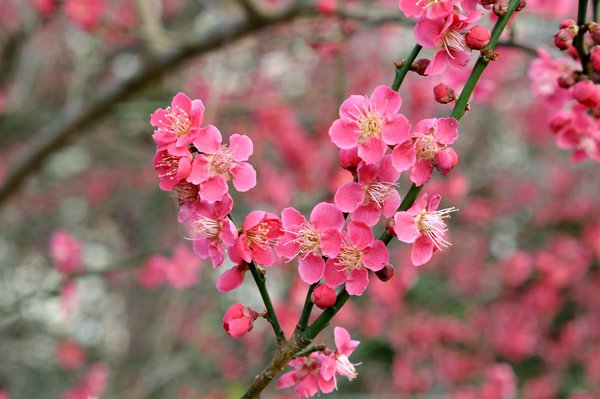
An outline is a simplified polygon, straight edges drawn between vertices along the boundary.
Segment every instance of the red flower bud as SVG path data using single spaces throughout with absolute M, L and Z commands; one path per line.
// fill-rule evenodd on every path
M 593 22 L 588 25 L 588 29 L 592 38 L 592 39 L 596 44 L 600 44 L 600 24 Z
M 384 268 L 376 272 L 376 276 L 383 282 L 386 282 L 390 280 L 394 275 L 394 269 L 392 265 L 386 265 Z
M 439 83 L 441 84 L 436 85 L 433 90 L 435 99 L 438 103 L 445 104 L 449 103 L 457 99 L 454 92 L 450 87 L 443 83 Z
M 573 97 L 580 103 L 585 106 L 589 108 L 596 108 L 600 106 L 600 88 L 592 82 L 588 80 L 584 80 L 579 82 L 573 86 Z
M 499 17 L 501 17 L 505 15 L 508 11 L 509 7 L 509 1 L 507 0 L 497 0 L 494 4 L 492 9 L 495 14 Z
M 577 81 L 576 80 L 576 76 L 572 73 L 568 74 L 566 74 L 559 77 L 557 80 L 559 87 L 567 89 L 574 85 Z
M 315 305 L 321 309 L 326 309 L 334 305 L 336 301 L 336 295 L 335 290 L 326 285 L 320 284 L 314 289 L 311 295 L 311 299 Z
M 236 303 L 227 310 L 223 318 L 223 328 L 227 334 L 234 338 L 239 338 L 252 330 L 254 321 L 259 317 L 258 313 L 250 308 L 240 303 Z
M 412 70 L 418 74 L 422 76 L 425 76 L 425 71 L 429 65 L 430 61 L 429 59 L 422 58 L 417 60 L 412 64 L 411 69 Z
M 484 47 L 488 45 L 491 37 L 491 34 L 489 30 L 479 25 L 477 25 L 470 29 L 470 30 L 466 35 L 465 39 L 467 44 L 471 49 L 480 50 Z
M 355 147 L 351 149 L 340 149 L 339 154 L 339 166 L 343 169 L 350 171 L 353 175 L 356 173 L 358 165 L 361 161 L 361 159 L 358 155 L 358 147 Z
M 572 19 L 566 19 L 561 22 L 559 26 L 560 29 L 568 28 L 574 26 L 576 27 L 577 25 L 576 21 Z
M 516 8 L 515 7 L 515 12 L 519 12 L 523 10 L 527 5 L 526 0 L 520 0 L 520 1 Z
M 554 36 L 554 42 L 555 46 L 561 50 L 566 50 L 572 46 L 573 40 L 575 38 L 576 34 L 572 28 L 561 28 Z

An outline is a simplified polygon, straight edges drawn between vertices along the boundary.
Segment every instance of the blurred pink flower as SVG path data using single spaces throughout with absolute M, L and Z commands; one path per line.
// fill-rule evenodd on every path
M 66 230 L 56 230 L 52 236 L 50 244 L 50 255 L 54 263 L 55 268 L 62 273 L 67 274 L 78 272 L 83 270 L 83 261 L 81 255 L 81 243 Z

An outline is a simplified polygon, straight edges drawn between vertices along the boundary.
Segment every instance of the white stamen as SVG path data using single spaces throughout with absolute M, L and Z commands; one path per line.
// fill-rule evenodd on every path
M 458 211 L 459 210 L 454 207 L 436 211 L 429 211 L 431 212 L 424 211 L 416 217 L 416 223 L 420 232 L 426 234 L 432 241 L 439 250 L 446 248 L 452 244 L 443 238 L 448 230 L 444 219 L 450 218 L 451 213 Z

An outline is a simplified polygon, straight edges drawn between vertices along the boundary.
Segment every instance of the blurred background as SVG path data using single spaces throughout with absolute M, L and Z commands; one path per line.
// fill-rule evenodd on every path
M 351 94 L 368 95 L 376 85 L 392 83 L 395 61 L 406 57 L 414 44 L 413 23 L 402 16 L 395 1 L 339 1 L 332 12 L 320 1 L 257 0 L 258 12 L 242 0 L 0 0 L 0 399 L 177 398 L 239 398 L 276 348 L 270 325 L 258 319 L 252 332 L 238 341 L 225 334 L 220 323 L 226 308 L 238 301 L 262 310 L 258 292 L 251 282 L 227 294 L 217 293 L 215 281 L 231 262 L 216 270 L 192 253 L 188 231 L 177 223 L 177 199 L 160 189 L 152 163 L 155 150 L 149 118 L 156 108 L 165 108 L 179 90 L 204 102 L 207 122 L 217 125 L 225 137 L 235 133 L 250 135 L 255 145 L 250 161 L 258 172 L 258 185 L 246 194 L 235 196 L 234 218 L 241 220 L 252 208 L 275 212 L 292 205 L 306 214 L 319 201 L 331 201 L 336 188 L 353 177 L 338 167 L 337 152 L 327 133 L 342 101 Z M 395 276 L 385 284 L 373 277 L 366 295 L 351 300 L 334 321 L 363 343 L 352 356 L 360 376 L 350 384 L 341 380 L 335 398 L 588 399 L 600 398 L 600 176 L 597 162 L 570 163 L 568 152 L 557 148 L 547 122 L 557 110 L 539 97 L 545 76 L 536 75 L 535 98 L 527 71 L 539 46 L 549 49 L 559 21 L 576 15 L 576 2 L 531 0 L 501 42 L 499 59 L 488 67 L 474 94 L 471 110 L 460 123 L 459 166 L 444 179 L 438 173 L 424 191 L 443 194 L 443 206 L 460 208 L 449 223 L 452 246 L 418 269 L 410 263 L 410 246 L 394 242 L 390 249 Z M 442 80 L 459 93 L 470 68 L 430 78 L 410 73 L 401 90 L 403 112 L 414 126 L 422 118 L 447 117 L 452 107 L 433 102 L 433 87 Z M 278 264 L 269 271 L 269 287 L 285 331 L 290 334 L 299 316 L 307 286 L 297 279 L 295 262 Z M 189 276 L 182 287 L 154 272 L 161 262 Z M 264 398 L 295 397 L 292 389 L 278 391 L 272 383 Z M 315 341 L 332 345 L 332 329 L 326 329 Z M 398 187 L 402 196 L 411 185 L 404 176 Z

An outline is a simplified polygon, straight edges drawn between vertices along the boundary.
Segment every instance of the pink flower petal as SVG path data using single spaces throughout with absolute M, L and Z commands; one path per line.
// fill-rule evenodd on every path
M 252 251 L 252 257 L 257 264 L 264 266 L 272 266 L 275 262 L 276 258 L 272 248 L 267 248 L 263 249 L 263 248 L 257 246 L 253 246 Z
M 351 149 L 357 145 L 360 134 L 356 129 L 355 123 L 350 123 L 341 119 L 337 119 L 339 120 L 334 121 L 332 125 L 329 130 L 329 134 L 332 141 L 335 145 L 342 149 Z
M 340 107 L 339 114 L 341 119 L 348 121 L 352 121 L 356 120 L 356 116 L 363 113 L 368 107 L 369 101 L 365 96 L 359 95 L 352 95 L 344 101 Z
M 379 166 L 379 179 L 381 182 L 396 183 L 400 176 L 400 171 L 394 166 L 392 157 L 391 155 L 387 155 L 383 157 Z
M 371 102 L 375 107 L 375 109 L 381 113 L 386 114 L 390 116 L 397 113 L 400 108 L 402 104 L 402 99 L 398 93 L 387 86 L 381 85 L 375 88 L 369 98 Z
M 360 343 L 360 341 L 352 340 L 350 334 L 345 328 L 336 326 L 334 329 L 334 341 L 338 352 L 343 354 L 349 357 L 358 346 Z
M 229 138 L 230 147 L 233 153 L 234 160 L 239 162 L 247 160 L 253 152 L 253 142 L 249 137 L 245 135 L 234 134 Z
M 293 370 L 295 371 L 290 371 L 282 375 L 278 380 L 276 385 L 278 389 L 284 389 L 295 385 L 296 383 L 296 377 L 297 371 Z
M 361 185 L 355 182 L 351 182 L 343 185 L 338 189 L 335 195 L 334 200 L 337 207 L 343 212 L 352 212 L 356 210 L 363 202 L 365 198 L 365 193 Z
M 363 252 L 363 263 L 365 267 L 373 271 L 378 271 L 382 269 L 389 263 L 389 254 L 387 249 L 385 245 L 382 241 L 376 240 L 370 248 L 366 248 Z
M 326 263 L 324 277 L 326 285 L 332 288 L 336 288 L 342 284 L 346 281 L 346 275 L 339 267 L 335 265 L 334 259 L 329 259 Z
M 334 227 L 339 229 L 343 228 L 345 221 L 342 212 L 336 205 L 329 203 L 321 202 L 314 207 L 310 215 L 310 220 L 317 230 L 325 228 Z
M 389 145 L 395 145 L 404 142 L 409 139 L 410 135 L 410 125 L 407 118 L 401 114 L 397 114 L 388 118 L 385 122 L 382 128 L 382 138 L 385 143 Z
M 366 269 L 361 268 L 357 268 L 350 271 L 346 279 L 346 289 L 349 294 L 359 296 L 363 294 L 367 287 L 369 282 L 368 273 Z
M 422 234 L 414 243 L 411 253 L 411 259 L 414 265 L 417 266 L 427 263 L 431 259 L 434 249 L 434 244 L 432 240 L 426 235 Z
M 323 277 L 325 266 L 325 262 L 321 256 L 316 255 L 312 254 L 309 254 L 305 257 L 300 257 L 299 261 L 299 274 L 301 278 L 304 282 L 308 284 L 312 284 L 319 281 Z
M 223 177 L 219 175 L 215 175 L 200 184 L 200 197 L 205 200 L 209 203 L 213 203 L 222 199 L 225 194 L 227 194 L 228 188 L 227 184 Z
M 190 173 L 187 178 L 187 181 L 193 184 L 199 184 L 207 180 L 210 174 L 210 164 L 203 155 L 196 155 L 193 160 L 191 169 Z
M 245 192 L 256 186 L 256 172 L 254 168 L 249 163 L 245 162 L 240 162 L 235 168 L 230 171 L 233 176 L 233 184 L 237 191 L 241 192 Z
M 391 155 L 393 164 L 396 169 L 401 172 L 407 170 L 415 164 L 416 160 L 416 150 L 411 139 L 407 141 L 393 148 L 392 155 Z
M 395 233 L 400 241 L 407 243 L 412 243 L 421 235 L 415 222 L 414 216 L 406 212 L 397 212 L 394 217 L 394 224 L 393 228 Z
M 222 139 L 221 134 L 217 128 L 213 125 L 209 125 L 201 130 L 200 133 L 193 142 L 194 146 L 202 153 L 215 154 L 220 147 Z
M 377 205 L 372 203 L 358 208 L 351 214 L 351 220 L 357 222 L 361 222 L 371 227 L 376 225 L 378 223 L 381 216 L 381 209 Z
M 368 164 L 376 164 L 382 159 L 386 152 L 387 146 L 380 138 L 376 137 L 369 137 L 368 139 L 358 144 L 358 154 L 360 158 Z
M 417 23 L 414 29 L 414 35 L 417 43 L 426 48 L 430 48 L 432 49 L 437 47 L 441 40 L 444 27 L 444 20 L 440 20 L 420 19 Z
M 347 234 L 349 239 L 355 247 L 356 246 L 360 250 L 362 250 L 373 243 L 374 239 L 373 233 L 370 227 L 363 223 L 355 221 L 348 223 L 347 230 Z
M 417 160 L 414 165 L 411 174 L 410 179 L 415 185 L 420 186 L 428 182 L 433 174 L 433 164 L 431 161 L 423 160 Z
M 321 236 L 320 249 L 323 255 L 331 258 L 335 258 L 339 253 L 341 245 L 341 228 L 333 227 L 325 228 L 320 231 Z
M 438 143 L 446 145 L 450 145 L 454 143 L 458 138 L 458 122 L 453 118 L 442 118 L 437 120 L 437 128 L 434 132 L 434 138 Z
M 239 270 L 238 266 L 234 266 L 234 267 L 226 271 L 222 274 L 219 277 L 216 284 L 216 287 L 218 291 L 223 293 L 231 291 L 239 287 L 243 283 L 245 272 Z
M 425 71 L 426 75 L 435 75 L 440 74 L 446 71 L 450 58 L 445 50 L 439 50 L 435 55 L 428 66 Z

